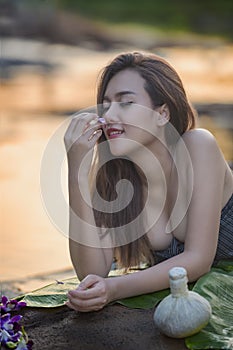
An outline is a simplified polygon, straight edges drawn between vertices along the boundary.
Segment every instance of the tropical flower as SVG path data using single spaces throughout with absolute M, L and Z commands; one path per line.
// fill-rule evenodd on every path
M 25 331 L 23 326 L 21 325 L 21 321 L 23 317 L 22 315 L 17 315 L 11 316 L 10 312 L 19 310 L 27 304 L 23 302 L 19 302 L 16 300 L 9 300 L 6 296 L 2 296 L 0 305 L 1 309 L 1 318 L 0 323 L 1 327 L 0 332 L 0 341 L 1 347 L 10 349 L 19 350 L 31 350 L 32 348 L 33 342 L 28 340 L 28 337 Z
M 2 296 L 1 301 L 1 315 L 2 313 L 2 312 L 6 312 L 17 311 L 26 306 L 26 303 L 24 302 L 17 302 L 19 301 L 12 299 L 13 300 L 9 300 L 6 296 Z

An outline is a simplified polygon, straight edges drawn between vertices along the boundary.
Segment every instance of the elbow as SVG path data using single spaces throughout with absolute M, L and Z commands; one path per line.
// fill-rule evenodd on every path
M 211 268 L 211 264 L 202 264 L 198 263 L 196 266 L 195 264 L 193 270 L 192 268 L 188 275 L 189 279 L 190 282 L 194 282 L 198 280 L 200 278 L 206 274 L 210 272 Z
M 211 267 L 205 266 L 202 265 L 199 269 L 199 267 L 195 268 L 195 267 L 188 270 L 188 278 L 189 282 L 194 282 L 198 280 L 199 278 L 203 276 L 209 272 L 210 272 Z
M 199 255 L 193 255 L 189 254 L 188 262 L 187 266 L 187 270 L 188 278 L 189 282 L 194 282 L 204 275 L 210 272 L 212 265 L 213 261 L 208 259 L 204 259 Z

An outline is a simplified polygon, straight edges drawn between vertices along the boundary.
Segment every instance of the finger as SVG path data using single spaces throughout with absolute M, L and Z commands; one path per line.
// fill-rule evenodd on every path
M 90 128 L 92 129 L 85 130 L 82 134 L 75 138 L 74 142 L 78 141 L 79 139 L 83 144 L 83 141 L 88 141 L 88 143 L 88 145 L 92 147 L 96 142 L 98 139 L 102 134 L 103 130 L 98 126 L 94 127 Z M 91 140 L 92 142 L 93 143 L 89 143 Z
M 67 293 L 67 297 L 71 300 L 76 299 L 81 299 L 85 300 L 86 299 L 90 299 L 98 297 L 100 294 L 100 292 L 97 286 L 97 283 L 94 284 L 88 288 L 81 287 L 75 290 L 72 290 Z
M 79 135 L 84 133 L 89 127 L 89 123 L 91 122 L 94 123 L 95 121 L 97 125 L 98 120 L 98 116 L 95 114 L 84 114 L 84 116 L 81 116 L 78 121 L 76 120 L 74 120 L 73 131 L 75 134 Z
M 70 299 L 76 299 L 74 298 L 81 299 L 90 299 L 95 298 L 99 296 L 101 292 L 100 284 L 101 282 L 99 277 L 95 275 L 88 275 L 79 285 L 76 289 L 72 290 L 69 291 L 67 295 Z
M 98 124 L 96 127 L 92 127 L 91 129 L 85 130 L 81 133 L 81 131 L 77 128 L 80 126 L 77 126 L 76 130 L 74 127 L 73 132 L 71 139 L 72 141 L 72 144 L 77 142 L 77 141 L 83 142 L 88 144 L 88 147 L 93 147 L 96 142 L 98 139 L 102 134 L 102 128 L 101 130 Z M 92 141 L 90 144 L 89 141 Z
M 65 304 L 66 306 L 72 309 L 74 309 L 72 305 L 68 300 Z
M 87 123 L 84 129 L 83 133 L 90 129 L 92 129 L 92 128 L 97 126 L 98 128 L 102 127 L 106 125 L 105 119 L 103 118 L 98 117 L 97 119 L 95 115 L 94 119 L 92 119 L 88 122 Z
M 94 118 L 96 119 L 93 119 L 89 122 L 88 123 L 89 126 L 93 126 L 97 124 L 98 123 L 98 119 Z
M 82 133 L 86 126 L 90 121 L 94 120 L 98 121 L 98 115 L 93 113 L 82 113 L 73 116 L 68 129 L 71 134 L 76 133 L 76 135 L 78 130 L 80 135 Z
M 75 290 L 81 289 L 79 288 L 86 289 L 92 287 L 94 285 L 102 279 L 100 276 L 94 274 L 90 274 L 86 276 L 80 283 L 77 289 Z
M 93 144 L 94 142 L 94 145 L 101 136 L 103 131 L 101 130 L 103 129 L 98 129 L 96 130 L 92 133 L 88 139 L 88 141 L 92 141 Z
M 91 120 L 89 123 L 89 125 L 94 125 L 98 123 L 101 125 L 102 125 L 106 124 L 106 120 L 102 117 L 98 117 L 97 121 L 96 119 Z
M 81 289 L 69 291 L 67 295 L 69 299 L 70 300 L 72 301 L 77 299 L 82 300 L 86 300 L 96 298 L 98 294 L 98 289 L 97 291 L 95 287 L 83 290 L 81 290 Z
M 105 305 L 106 304 L 103 299 L 99 298 L 93 298 L 95 299 L 81 300 L 78 299 L 70 300 L 66 303 L 68 307 L 69 307 L 77 311 L 86 312 L 92 311 L 96 311 L 102 309 Z
M 85 124 L 83 132 L 87 131 L 89 129 L 93 129 L 91 128 L 98 126 L 98 128 L 100 124 L 98 120 L 99 120 L 97 116 L 96 115 L 90 120 L 85 120 Z

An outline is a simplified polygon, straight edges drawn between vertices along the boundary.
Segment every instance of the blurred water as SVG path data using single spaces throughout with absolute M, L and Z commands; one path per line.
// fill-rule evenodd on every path
M 1 280 L 8 279 L 18 279 L 25 276 L 59 270 L 71 266 L 69 258 L 67 239 L 53 227 L 43 207 L 40 192 L 40 164 L 44 149 L 50 136 L 61 122 L 61 118 L 32 118 L 22 117 L 18 119 L 10 118 L 3 124 L 2 131 L 5 136 L 1 142 L 0 153 L 1 164 L 0 175 L 1 209 L 1 250 L 0 275 Z

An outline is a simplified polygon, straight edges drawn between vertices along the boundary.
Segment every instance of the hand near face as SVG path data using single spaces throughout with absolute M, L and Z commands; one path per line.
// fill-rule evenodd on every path
M 69 167 L 74 168 L 79 167 L 84 157 L 86 156 L 86 169 L 83 169 L 85 175 L 88 175 L 90 168 L 93 153 L 93 149 L 97 141 L 101 137 L 102 133 L 101 125 L 103 124 L 102 118 L 98 118 L 97 114 L 91 113 L 81 113 L 73 117 L 67 130 L 64 137 L 64 141 L 67 152 L 68 158 Z
M 68 292 L 68 302 L 65 304 L 69 307 L 77 311 L 84 312 L 97 311 L 101 309 L 107 304 L 111 301 L 110 298 L 110 290 L 106 279 L 96 275 L 89 275 L 84 278 L 80 284 L 77 289 Z

